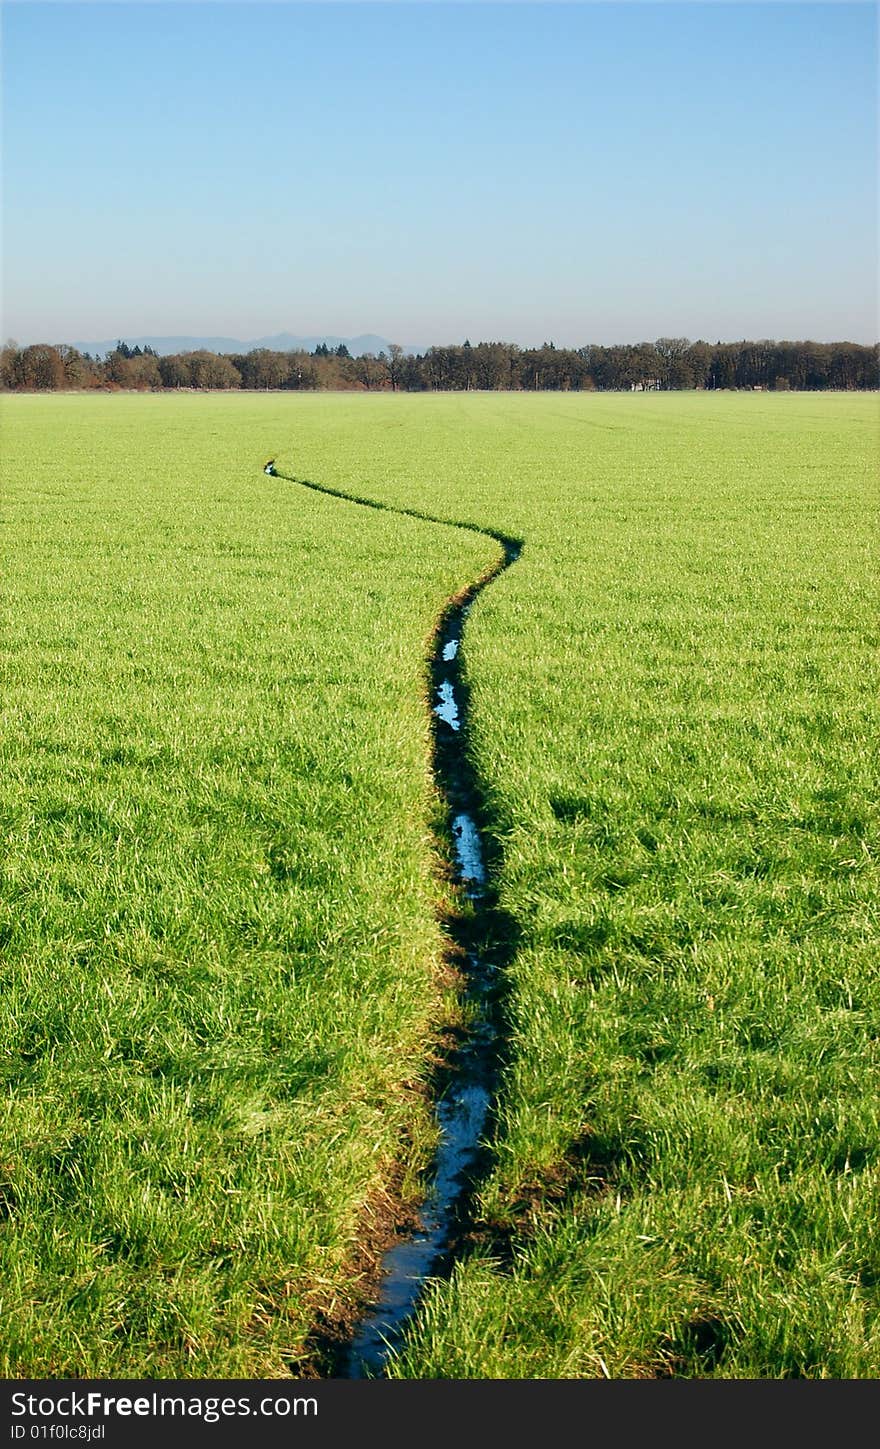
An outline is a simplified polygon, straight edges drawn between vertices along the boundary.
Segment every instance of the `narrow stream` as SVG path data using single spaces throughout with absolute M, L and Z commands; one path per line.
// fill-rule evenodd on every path
M 498 994 L 499 952 L 495 947 L 504 927 L 489 880 L 486 843 L 480 824 L 481 791 L 468 750 L 467 692 L 462 669 L 462 638 L 468 612 L 476 596 L 520 556 L 522 542 L 498 533 L 349 495 L 298 478 L 289 481 L 383 511 L 398 512 L 430 522 L 484 533 L 503 548 L 503 557 L 477 581 L 447 604 L 437 630 L 429 666 L 432 695 L 432 765 L 438 789 L 446 805 L 454 856 L 455 876 L 471 907 L 468 918 L 446 924 L 453 941 L 464 953 L 466 1029 L 446 1063 L 446 1086 L 435 1105 L 439 1139 L 432 1167 L 431 1185 L 410 1233 L 387 1251 L 382 1260 L 378 1301 L 358 1326 L 336 1376 L 352 1379 L 380 1376 L 387 1361 L 398 1348 L 428 1278 L 449 1263 L 451 1242 L 478 1177 L 502 1044 Z M 270 461 L 265 468 L 267 475 L 284 478 Z

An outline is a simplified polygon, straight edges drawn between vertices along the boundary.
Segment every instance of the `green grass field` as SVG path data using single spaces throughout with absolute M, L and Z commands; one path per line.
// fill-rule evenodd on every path
M 425 643 L 444 599 L 492 561 L 489 540 L 323 497 L 260 473 L 267 457 L 304 479 L 524 537 L 524 555 L 474 606 L 466 638 L 475 752 L 501 853 L 500 900 L 520 932 L 506 1003 L 509 1046 L 475 1246 L 430 1294 L 393 1373 L 413 1377 L 879 1376 L 880 1158 L 876 727 L 876 399 L 860 395 L 545 395 L 17 398 L 3 402 L 7 580 L 3 642 L 5 672 L 2 1058 L 5 1081 L 0 1167 L 0 1374 L 271 1377 L 305 1369 L 314 1325 L 356 1303 L 362 1258 L 391 1196 L 412 1195 L 432 1137 L 426 1093 L 439 1034 L 457 1011 L 445 973 L 425 692 Z

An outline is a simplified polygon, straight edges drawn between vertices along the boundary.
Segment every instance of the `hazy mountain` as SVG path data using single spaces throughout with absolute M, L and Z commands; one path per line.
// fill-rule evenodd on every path
M 74 342 L 74 346 L 81 351 L 102 357 L 114 349 L 119 339 L 132 347 L 148 345 L 160 355 L 189 351 L 205 350 L 216 353 L 246 353 L 261 347 L 277 351 L 303 350 L 311 352 L 321 343 L 333 349 L 344 343 L 352 356 L 389 351 L 389 340 L 373 334 L 366 334 L 351 338 L 327 335 L 303 337 L 285 332 L 249 341 L 225 337 L 196 337 L 190 336 L 164 337 L 128 335 L 99 342 Z M 405 347 L 406 352 L 416 352 L 414 347 Z

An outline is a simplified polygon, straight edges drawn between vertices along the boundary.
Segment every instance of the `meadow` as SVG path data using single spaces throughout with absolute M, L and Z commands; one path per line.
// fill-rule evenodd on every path
M 430 771 L 424 654 L 443 601 L 493 562 L 487 538 L 343 502 L 261 474 L 267 457 L 302 479 L 524 538 L 523 556 L 474 605 L 465 642 L 474 762 L 484 787 L 500 905 L 516 930 L 504 999 L 505 1063 L 471 1240 L 449 1278 L 433 1284 L 392 1373 L 404 1377 L 876 1377 L 880 1371 L 880 1158 L 876 724 L 876 399 L 863 395 L 685 394 L 14 398 L 3 402 L 8 577 L 3 635 L 5 673 L 2 1060 L 5 1087 L 0 1155 L 0 1374 L 267 1377 L 321 1369 L 315 1333 L 356 1309 L 373 1245 L 417 1189 L 433 1140 L 429 1096 L 440 1039 L 459 1013 L 444 955 L 443 829 Z

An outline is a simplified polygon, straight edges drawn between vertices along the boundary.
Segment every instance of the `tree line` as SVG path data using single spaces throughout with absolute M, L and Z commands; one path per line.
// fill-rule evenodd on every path
M 352 390 L 380 391 L 483 390 L 588 391 L 714 389 L 819 390 L 871 390 L 880 386 L 880 346 L 843 342 L 827 343 L 760 340 L 711 344 L 682 338 L 661 338 L 650 344 L 558 348 L 551 342 L 530 349 L 500 341 L 429 347 L 423 354 L 411 355 L 395 344 L 376 355 L 350 356 L 344 344 L 332 350 L 322 343 L 312 352 L 259 349 L 245 353 L 217 354 L 202 350 L 161 356 L 148 347 L 130 347 L 122 341 L 103 360 L 65 344 L 35 344 L 22 348 L 12 341 L 0 350 L 0 389 L 8 391 L 81 389 Z

